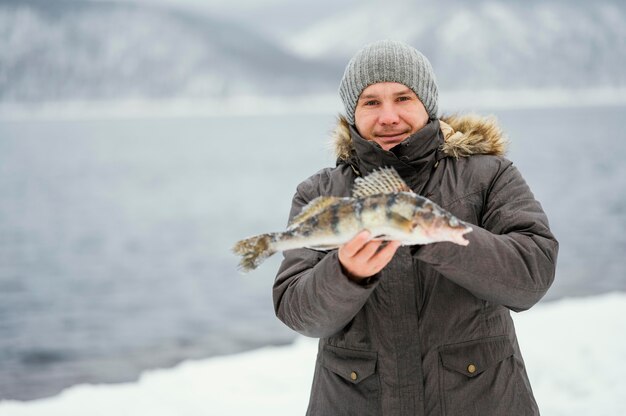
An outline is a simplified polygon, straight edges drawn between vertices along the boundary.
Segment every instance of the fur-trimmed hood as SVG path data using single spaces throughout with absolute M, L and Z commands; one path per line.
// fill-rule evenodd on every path
M 441 130 L 444 136 L 444 143 L 441 149 L 445 155 L 457 158 L 480 154 L 495 155 L 502 156 L 506 153 L 508 142 L 497 122 L 495 117 L 486 117 L 473 114 L 455 115 L 441 117 L 439 121 Z M 351 137 L 349 124 L 345 117 L 340 115 L 335 129 L 332 135 L 332 143 L 337 158 L 345 161 L 349 160 L 354 150 Z

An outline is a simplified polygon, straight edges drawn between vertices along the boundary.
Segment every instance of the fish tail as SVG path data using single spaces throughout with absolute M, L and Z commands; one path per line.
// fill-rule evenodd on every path
M 234 253 L 241 257 L 239 268 L 244 273 L 257 268 L 264 260 L 274 254 L 276 250 L 272 243 L 273 243 L 275 235 L 270 233 L 271 234 L 262 234 L 238 241 L 233 248 Z

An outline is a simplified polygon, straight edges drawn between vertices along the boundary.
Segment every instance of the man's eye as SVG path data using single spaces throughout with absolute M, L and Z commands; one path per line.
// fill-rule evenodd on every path
M 409 101 L 410 99 L 410 97 L 406 96 L 401 96 L 396 100 L 401 101 Z
M 377 104 L 378 102 L 375 100 L 371 100 L 364 102 L 363 105 L 368 106 L 372 106 Z

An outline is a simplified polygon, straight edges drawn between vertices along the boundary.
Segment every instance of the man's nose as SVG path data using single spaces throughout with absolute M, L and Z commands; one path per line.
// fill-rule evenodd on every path
M 399 123 L 399 115 L 397 109 L 391 104 L 383 104 L 381 107 L 379 117 L 379 123 L 383 125 L 391 125 Z

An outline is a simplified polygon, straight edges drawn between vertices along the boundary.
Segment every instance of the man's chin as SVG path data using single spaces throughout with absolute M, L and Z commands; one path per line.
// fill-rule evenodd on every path
M 374 140 L 377 143 L 385 150 L 388 150 L 404 141 L 408 136 L 404 133 L 396 136 L 376 136 Z

